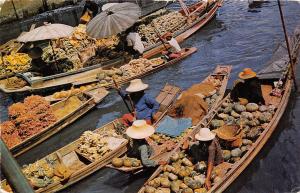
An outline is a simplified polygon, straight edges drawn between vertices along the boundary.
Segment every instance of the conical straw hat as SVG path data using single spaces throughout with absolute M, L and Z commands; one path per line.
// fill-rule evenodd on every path
M 216 134 L 212 132 L 211 132 L 209 128 L 201 128 L 199 132 L 195 135 L 195 139 L 199 140 L 200 141 L 209 141 L 214 139 Z
M 242 79 L 248 79 L 256 77 L 256 73 L 250 68 L 246 68 L 241 72 L 239 73 L 239 77 Z
M 133 122 L 133 125 L 126 130 L 126 134 L 131 138 L 136 139 L 143 139 L 148 137 L 154 134 L 155 130 L 152 126 L 147 124 L 145 120 L 137 120 Z
M 144 84 L 141 79 L 135 79 L 131 81 L 130 80 L 130 84 L 126 89 L 127 92 L 132 92 L 130 93 L 142 91 L 148 88 L 148 84 Z

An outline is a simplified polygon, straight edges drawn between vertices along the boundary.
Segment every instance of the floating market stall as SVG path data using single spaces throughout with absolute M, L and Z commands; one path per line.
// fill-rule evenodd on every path
M 267 67 L 258 73 L 262 79 L 262 91 L 266 104 L 262 105 L 254 103 L 250 103 L 246 100 L 241 100 L 238 102 L 233 102 L 230 98 L 230 94 L 220 102 L 208 122 L 200 124 L 195 130 L 194 135 L 203 127 L 207 127 L 214 131 L 220 140 L 224 162 L 214 167 L 212 173 L 212 188 L 208 191 L 205 186 L 207 163 L 203 161 L 199 162 L 195 165 L 190 161 L 188 156 L 181 146 L 177 146 L 169 160 L 168 164 L 157 169 L 140 190 L 139 193 L 150 193 L 158 190 L 164 192 L 176 192 L 180 191 L 200 193 L 201 192 L 223 192 L 241 173 L 251 162 L 263 147 L 268 140 L 275 129 L 286 108 L 292 88 L 293 83 L 291 71 L 292 66 L 287 59 L 287 50 L 280 47 L 274 55 Z M 299 47 L 300 37 L 299 32 L 294 38 L 293 59 L 297 58 L 299 54 Z M 276 96 L 270 94 L 274 88 L 274 82 L 279 79 L 284 82 L 282 87 L 275 87 L 275 89 L 280 89 L 281 94 Z
M 52 105 L 43 97 L 37 95 L 33 95 L 26 98 L 23 103 L 19 102 L 12 105 L 8 108 L 8 112 L 9 120 L 1 123 L 1 128 L 2 138 L 13 154 L 17 156 L 27 151 L 45 140 L 58 132 L 76 120 L 94 107 L 97 103 L 101 102 L 108 93 L 105 89 L 101 88 L 92 89 L 81 92 L 80 91 L 68 93 L 68 96 L 63 100 Z
M 162 160 L 163 161 L 168 160 L 173 151 L 175 151 L 177 146 L 185 140 L 189 136 L 194 132 L 192 128 L 182 128 L 181 132 L 176 135 L 172 135 L 175 131 L 173 130 L 181 130 L 178 128 L 172 128 L 172 130 L 166 130 L 167 125 L 161 126 L 161 125 L 165 120 L 170 118 L 169 115 L 173 116 L 176 119 L 187 118 L 191 119 L 191 126 L 195 126 L 206 122 L 211 118 L 212 114 L 221 100 L 224 96 L 228 81 L 231 71 L 232 66 L 217 66 L 213 73 L 200 83 L 194 85 L 187 90 L 181 93 L 176 101 L 174 101 L 168 109 L 162 116 L 162 119 L 155 123 L 156 131 L 153 135 L 148 138 L 147 141 L 154 151 L 151 159 L 158 161 Z M 143 168 L 142 166 L 136 167 L 126 167 L 125 165 L 115 164 L 113 162 L 106 166 L 112 168 L 122 171 L 127 172 L 135 172 Z M 179 117 L 175 115 L 171 115 L 175 110 L 176 112 L 178 107 L 183 105 L 185 106 L 184 114 Z M 175 126 L 177 124 L 171 124 Z
M 58 75 L 54 75 L 50 77 L 46 77 L 36 80 L 34 77 L 30 79 L 23 76 L 7 78 L 9 79 L 0 80 L 0 88 L 3 92 L 8 93 L 12 93 L 31 92 L 43 90 L 60 86 L 69 86 L 73 85 L 78 86 L 86 84 L 94 83 L 99 82 L 99 86 L 111 87 L 113 78 L 121 85 L 126 83 L 136 78 L 140 78 L 172 65 L 190 55 L 197 50 L 194 46 L 191 48 L 186 48 L 180 57 L 172 60 L 168 61 L 159 57 L 151 59 L 141 59 L 133 60 L 127 64 L 123 65 L 117 60 L 115 62 L 105 66 L 96 68 L 91 67 L 83 69 L 79 72 L 75 73 L 70 72 L 62 76 L 63 74 Z M 29 81 L 32 85 L 27 85 Z
M 160 53 L 165 49 L 165 45 L 162 44 L 162 42 L 158 41 L 159 39 L 158 35 L 162 36 L 167 32 L 171 32 L 178 42 L 182 42 L 190 36 L 197 31 L 212 19 L 216 14 L 218 9 L 222 6 L 223 0 L 218 0 L 215 2 L 208 4 L 202 1 L 195 4 L 187 8 L 188 13 L 183 9 L 177 12 L 163 12 L 162 15 L 153 19 L 149 22 L 147 18 L 145 20 L 147 21 L 140 21 L 146 23 L 139 26 L 139 34 L 147 39 L 144 43 L 145 47 L 145 51 L 143 55 L 144 58 L 148 58 L 155 55 Z M 169 45 L 166 46 L 169 48 Z
M 67 145 L 32 164 L 27 165 L 23 167 L 23 172 L 30 181 L 36 192 L 56 192 L 65 188 L 75 183 L 100 169 L 109 163 L 114 157 L 118 157 L 126 152 L 128 141 L 125 137 L 125 128 L 118 119 L 117 119 L 93 131 L 86 131 L 75 141 Z M 160 105 L 159 113 L 160 111 L 162 113 L 167 110 L 170 105 L 175 99 L 180 90 L 178 87 L 169 85 L 167 84 L 160 92 L 156 99 Z M 5 179 L 2 182 L 2 188 L 10 192 L 11 190 Z M 139 165 L 139 161 L 130 159 L 128 162 L 134 162 Z

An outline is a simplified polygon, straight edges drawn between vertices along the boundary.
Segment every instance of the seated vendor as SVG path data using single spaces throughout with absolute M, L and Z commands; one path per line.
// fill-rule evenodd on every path
M 57 71 L 58 70 L 54 69 L 53 65 L 50 65 L 43 60 L 42 58 L 43 50 L 39 47 L 33 47 L 26 53 L 32 58 L 31 63 L 31 68 L 28 70 L 31 72 L 36 73 L 39 75 L 43 76 L 47 76 L 55 74 Z
M 136 59 L 140 57 L 143 53 L 145 49 L 144 45 L 143 44 L 142 39 L 138 32 L 137 33 L 138 26 L 135 25 L 128 29 L 129 32 L 126 38 L 127 42 L 127 45 L 129 49 L 128 51 L 132 53 L 133 57 Z
M 163 54 L 167 55 L 170 59 L 174 59 L 179 57 L 181 56 L 181 52 L 182 50 L 180 46 L 175 38 L 173 38 L 172 33 L 168 32 L 162 37 L 162 38 L 166 40 L 171 47 L 171 50 L 169 51 L 163 51 Z
M 250 68 L 246 68 L 241 72 L 240 71 L 239 76 L 242 80 L 235 84 L 235 85 L 231 93 L 231 99 L 235 101 L 239 101 L 239 98 L 244 98 L 248 100 L 248 102 L 256 103 L 265 104 L 265 101 L 262 94 L 261 88 L 261 84 L 256 76 L 256 73 Z
M 208 189 L 210 189 L 211 185 L 210 181 L 212 172 L 214 166 L 219 164 L 223 162 L 223 160 L 222 151 L 219 143 L 215 133 L 211 132 L 209 128 L 201 128 L 199 132 L 195 136 L 196 142 L 190 142 L 186 141 L 184 145 L 185 147 L 183 148 L 187 148 L 188 145 L 189 147 L 188 154 L 192 159 L 193 163 L 197 163 L 203 161 L 207 161 L 208 163 L 206 178 L 205 184 Z M 190 144 L 185 144 L 188 143 Z
M 152 154 L 153 150 L 147 143 L 145 139 L 145 138 L 149 137 L 153 134 L 154 134 L 155 130 L 152 126 L 147 124 L 146 121 L 142 120 L 137 120 L 133 122 L 132 126 L 127 129 L 126 132 L 127 136 L 129 136 L 132 140 L 132 144 L 128 153 L 127 156 L 135 158 L 140 159 L 144 167 L 154 167 L 158 165 L 156 161 L 149 159 Z
M 148 84 L 144 84 L 141 79 L 135 79 L 130 82 L 130 84 L 126 89 L 127 94 L 123 91 L 120 91 L 121 96 L 128 100 L 131 99 L 133 103 L 135 110 L 134 116 L 132 113 L 125 114 L 122 118 L 125 125 L 128 126 L 132 125 L 132 124 L 135 119 L 138 120 L 145 120 L 148 124 L 152 124 L 155 118 L 155 114 L 159 109 L 159 104 L 155 99 L 148 95 L 144 92 L 148 87 Z

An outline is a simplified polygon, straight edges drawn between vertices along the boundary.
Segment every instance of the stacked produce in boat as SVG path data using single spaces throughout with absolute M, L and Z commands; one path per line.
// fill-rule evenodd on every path
M 226 161 L 233 163 L 237 161 L 248 151 L 251 146 L 264 130 L 268 124 L 271 120 L 275 112 L 276 108 L 274 105 L 259 105 L 255 103 L 248 103 L 247 99 L 242 99 L 238 102 L 234 102 L 228 99 L 222 103 L 221 107 L 218 111 L 218 113 L 210 123 L 210 128 L 213 129 L 221 140 L 221 144 L 223 151 L 224 157 Z
M 13 73 L 18 73 L 26 71 L 30 68 L 31 64 L 30 66 L 31 59 L 27 54 L 23 53 L 11 53 L 11 54 L 3 56 L 1 60 L 0 61 L 0 76 L 5 76 L 9 75 Z
M 124 156 L 126 157 L 118 158 L 113 158 L 112 160 L 112 164 L 114 167 L 119 168 L 123 167 L 128 168 L 138 167 L 142 166 L 141 162 L 142 161 L 135 158 L 132 158 L 128 157 Z
M 137 75 L 151 70 L 159 65 L 163 64 L 165 62 L 164 60 L 160 58 L 149 59 L 139 58 L 141 59 L 136 59 L 132 60 L 128 63 L 122 66 L 118 69 L 117 68 L 113 68 L 108 70 L 101 70 L 97 75 L 97 79 L 99 80 L 100 84 L 104 85 L 113 83 L 112 80 L 115 79 L 116 81 L 120 81 Z
M 1 130 L 2 138 L 8 147 L 12 147 L 16 145 L 25 140 L 31 136 L 39 132 L 50 125 L 55 122 L 57 118 L 55 117 L 54 113 L 50 107 L 50 104 L 42 97 L 35 95 L 25 98 L 24 103 L 19 102 L 12 105 L 8 108 L 8 115 L 10 120 L 6 121 L 1 124 Z
M 156 31 L 155 33 L 155 28 L 156 28 L 159 34 L 162 35 L 168 32 L 174 33 L 175 32 L 185 28 L 187 25 L 187 17 L 183 16 L 180 12 L 171 12 L 167 14 L 161 16 L 154 19 L 148 24 L 143 24 L 139 26 L 139 34 L 144 37 L 146 38 L 145 47 L 148 47 L 156 43 L 157 43 L 158 37 Z

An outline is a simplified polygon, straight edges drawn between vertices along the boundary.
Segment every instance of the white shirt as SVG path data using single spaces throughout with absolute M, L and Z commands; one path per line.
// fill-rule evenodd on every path
M 145 49 L 143 43 L 142 44 L 141 38 L 139 34 L 134 32 L 130 32 L 126 38 L 128 46 L 133 46 L 133 49 L 137 51 L 141 54 L 143 53 Z
M 176 52 L 180 52 L 181 50 L 181 48 L 178 43 L 176 39 L 172 37 L 173 38 L 169 41 L 168 42 L 175 50 Z

